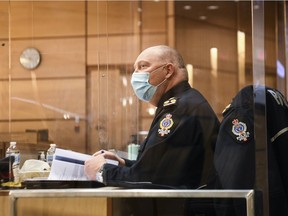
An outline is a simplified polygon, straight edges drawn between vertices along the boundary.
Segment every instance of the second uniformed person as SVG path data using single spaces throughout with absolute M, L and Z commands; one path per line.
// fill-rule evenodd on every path
M 132 76 L 131 83 L 134 91 L 138 98 L 151 104 L 157 107 L 155 117 L 152 123 L 147 137 L 141 145 L 137 159 L 133 161 L 121 158 L 107 151 L 100 151 L 95 153 L 93 157 L 85 162 L 85 173 L 89 179 L 94 180 L 102 181 L 107 185 L 114 185 L 118 182 L 150 182 L 153 184 L 170 186 L 178 188 L 197 188 L 203 184 L 207 184 L 207 170 L 212 167 L 212 157 L 214 145 L 216 141 L 219 124 L 217 117 L 205 98 L 195 89 L 190 87 L 188 80 L 188 74 L 183 60 L 181 56 L 176 50 L 163 45 L 146 48 L 137 58 L 134 65 L 135 70 Z M 105 163 L 106 158 L 118 160 L 119 166 Z

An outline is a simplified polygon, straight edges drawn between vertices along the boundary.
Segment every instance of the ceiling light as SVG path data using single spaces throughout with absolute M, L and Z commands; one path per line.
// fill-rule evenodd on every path
M 202 20 L 206 20 L 208 18 L 205 16 L 199 16 L 199 19 Z
M 257 10 L 261 7 L 259 5 L 255 5 L 252 7 L 256 10 Z
M 216 10 L 220 7 L 216 5 L 215 5 L 211 5 L 206 8 L 209 10 Z
M 192 7 L 189 5 L 185 5 L 184 8 L 184 10 L 191 10 Z

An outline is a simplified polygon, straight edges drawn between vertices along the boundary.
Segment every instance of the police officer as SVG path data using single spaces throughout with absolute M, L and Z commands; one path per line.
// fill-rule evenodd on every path
M 213 148 L 215 144 L 219 125 L 219 122 L 214 112 L 204 97 L 195 89 L 191 88 L 188 82 L 188 74 L 183 60 L 181 56 L 176 50 L 164 45 L 160 45 L 145 49 L 137 58 L 134 65 L 135 70 L 132 75 L 131 83 L 135 93 L 138 98 L 151 104 L 157 107 L 155 117 L 152 123 L 147 137 L 141 144 L 137 160 L 133 161 L 121 158 L 110 152 L 101 150 L 95 153 L 93 157 L 85 162 L 85 173 L 89 179 L 101 181 L 108 185 L 114 185 L 118 182 L 149 182 L 156 185 L 163 185 L 170 186 L 174 188 L 197 188 L 203 184 L 207 183 L 208 170 L 212 165 Z M 106 158 L 120 161 L 118 166 L 105 163 Z
M 256 178 L 255 173 L 256 169 L 254 127 L 254 103 L 259 109 L 263 110 L 263 118 L 266 111 L 267 137 L 268 167 L 269 199 L 269 211 L 271 216 L 278 215 L 288 215 L 288 172 L 287 168 L 288 160 L 288 147 L 287 143 L 288 139 L 288 102 L 280 92 L 275 89 L 263 86 L 259 86 L 254 90 L 252 84 L 240 90 L 232 100 L 223 113 L 223 120 L 222 120 L 216 145 L 214 157 L 215 165 L 219 179 L 219 183 L 218 188 L 229 189 L 257 189 L 257 184 L 255 187 L 255 182 Z M 218 208 L 219 215 L 224 216 L 242 216 L 246 215 L 245 204 L 243 206 L 242 201 L 234 201 L 232 206 L 231 202 L 227 202 L 229 205 L 222 209 Z M 264 104 L 254 101 L 255 97 L 266 99 L 266 109 Z

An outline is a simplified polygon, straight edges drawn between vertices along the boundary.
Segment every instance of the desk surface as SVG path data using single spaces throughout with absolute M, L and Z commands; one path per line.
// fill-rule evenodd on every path
M 115 187 L 100 187 L 102 188 L 80 189 L 32 189 L 14 190 L 9 192 L 10 201 L 11 207 L 11 215 L 15 216 L 17 215 L 16 206 L 17 200 L 24 198 L 55 198 L 85 198 L 89 199 L 100 198 L 164 198 L 207 198 L 246 198 L 247 216 L 254 216 L 254 190 L 185 190 L 163 189 L 126 189 Z
M 28 197 L 83 197 L 156 197 L 163 198 L 167 197 L 186 198 L 223 198 L 248 198 L 254 195 L 254 190 L 176 190 L 168 189 L 170 190 L 156 189 L 126 189 L 114 187 L 101 187 L 103 188 L 87 189 L 44 189 L 26 190 L 28 189 L 10 191 L 9 195 L 13 198 Z

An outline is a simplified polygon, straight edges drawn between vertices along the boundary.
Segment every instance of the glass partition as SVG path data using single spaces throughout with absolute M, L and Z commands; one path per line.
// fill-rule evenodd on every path
M 0 1 L 0 77 L 1 98 L 0 125 L 0 153 L 3 158 L 10 141 L 16 141 L 21 153 L 21 166 L 27 159 L 37 159 L 41 151 L 46 152 L 51 143 L 56 143 L 57 147 L 82 153 L 91 154 L 101 149 L 108 149 L 128 158 L 135 157 L 128 154 L 130 144 L 139 144 L 146 138 L 157 107 L 137 100 L 130 83 L 134 62 L 140 52 L 147 47 L 163 44 L 176 48 L 183 55 L 189 74 L 189 84 L 203 94 L 210 104 L 221 123 L 224 117 L 222 112 L 241 89 L 250 85 L 254 87 L 255 92 L 259 86 L 266 86 L 277 89 L 287 98 L 286 57 L 286 1 L 123 1 L 11 1 Z M 256 167 L 256 186 L 264 197 L 264 214 L 269 214 L 267 177 L 268 173 L 267 154 L 266 97 L 262 95 L 257 102 L 265 105 L 259 110 L 260 117 L 255 113 L 255 128 L 245 130 L 247 137 L 249 132 L 255 136 L 256 144 L 256 162 L 260 162 Z

